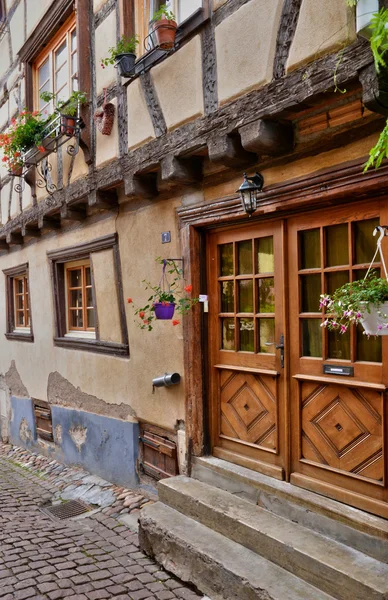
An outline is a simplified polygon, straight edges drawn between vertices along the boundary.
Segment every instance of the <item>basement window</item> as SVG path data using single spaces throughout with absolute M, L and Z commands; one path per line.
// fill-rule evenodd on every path
M 179 474 L 177 455 L 177 445 L 176 436 L 172 433 L 150 424 L 143 423 L 140 427 L 141 434 L 139 440 L 140 444 L 139 453 L 139 458 L 141 470 L 147 475 L 154 479 L 159 480 L 165 478 L 172 477 Z
M 38 437 L 47 441 L 54 441 L 53 436 L 52 417 L 50 405 L 45 401 L 33 399 L 33 408 L 37 432 Z
M 6 309 L 7 321 L 6 338 L 12 340 L 18 340 L 32 342 L 33 338 L 30 303 L 28 263 L 16 267 L 4 270 L 3 272 L 6 278 Z

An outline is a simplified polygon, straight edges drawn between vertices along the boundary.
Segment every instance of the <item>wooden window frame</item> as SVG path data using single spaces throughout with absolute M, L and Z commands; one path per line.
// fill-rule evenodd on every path
M 25 272 L 19 276 L 13 277 L 14 297 L 14 312 L 15 328 L 18 329 L 19 328 L 30 329 L 29 304 L 28 278 Z M 23 308 L 21 309 L 18 308 L 17 300 L 18 296 L 23 296 Z M 23 281 L 23 290 L 20 294 L 17 290 L 17 285 L 19 281 Z M 18 313 L 23 313 L 23 324 L 18 322 Z
M 122 281 L 120 257 L 117 234 L 110 234 L 87 243 L 52 251 L 47 253 L 50 266 L 54 307 L 54 346 L 88 351 L 125 357 L 129 356 L 129 349 Z M 102 341 L 100 337 L 98 322 L 98 307 L 94 296 L 93 302 L 95 310 L 95 337 L 76 337 L 76 329 L 69 333 L 68 326 L 68 317 L 66 303 L 66 264 L 75 261 L 85 261 L 90 260 L 91 266 L 93 253 L 112 248 L 114 259 L 116 284 L 119 307 L 122 343 Z M 93 269 L 91 269 L 92 287 L 94 293 Z
M 80 264 L 75 265 L 72 263 L 64 265 L 65 271 L 66 288 L 67 322 L 67 333 L 78 332 L 95 332 L 97 327 L 77 327 L 71 326 L 71 313 L 75 310 L 82 310 L 82 320 L 84 324 L 87 324 L 87 311 L 91 309 L 86 305 L 87 294 L 86 290 L 91 287 L 93 300 L 93 309 L 96 317 L 96 305 L 93 281 L 92 265 L 89 259 Z M 82 304 L 81 308 L 75 308 L 71 306 L 71 291 L 76 289 L 81 289 Z M 76 270 L 81 270 L 81 287 L 70 287 L 70 273 Z M 91 273 L 91 284 L 86 286 L 86 269 L 89 268 Z
M 73 77 L 72 68 L 72 57 L 73 53 L 71 47 L 71 43 L 72 33 L 77 30 L 76 21 L 76 17 L 73 13 L 66 21 L 44 49 L 36 58 L 33 62 L 32 66 L 33 82 L 33 108 L 36 110 L 45 110 L 48 106 L 51 113 L 54 109 L 54 101 L 47 103 L 44 107 L 40 108 L 39 78 L 39 70 L 48 58 L 50 61 L 50 79 L 52 83 L 50 92 L 54 92 L 56 69 L 55 68 L 55 54 L 66 39 L 67 45 L 67 62 L 68 76 L 67 83 L 69 90 L 69 98 L 72 92 L 72 81 Z M 77 82 L 78 80 L 78 66 L 77 68 Z
M 34 341 L 30 298 L 29 271 L 28 262 L 12 268 L 3 270 L 6 280 L 6 330 L 5 337 L 10 340 L 14 340 L 32 342 Z M 28 298 L 29 326 L 18 326 L 16 322 L 15 281 L 23 277 L 25 281 L 24 297 L 24 314 L 26 318 L 26 295 Z

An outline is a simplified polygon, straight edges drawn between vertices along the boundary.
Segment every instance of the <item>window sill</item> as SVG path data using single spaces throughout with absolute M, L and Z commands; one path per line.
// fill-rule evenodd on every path
M 77 350 L 81 350 L 103 354 L 109 354 L 114 356 L 129 357 L 129 345 L 111 342 L 106 342 L 94 339 L 90 339 L 79 337 L 78 338 L 72 337 L 56 337 L 54 340 L 54 345 L 59 347 Z
M 170 50 L 164 50 L 156 47 L 148 51 L 136 61 L 134 74 L 122 85 L 126 86 L 129 85 L 133 80 L 149 70 L 154 66 L 162 61 L 179 49 L 181 45 L 188 37 L 199 29 L 209 18 L 208 10 L 200 8 L 188 18 L 178 27 L 175 43 L 175 47 Z
M 31 331 L 27 329 L 24 333 L 22 330 L 14 330 L 13 332 L 5 333 L 5 335 L 6 339 L 16 341 L 34 342 L 34 337 Z
M 81 331 L 70 331 L 66 333 L 64 337 L 70 339 L 81 339 L 96 340 L 96 335 L 94 331 L 85 331 L 79 330 Z

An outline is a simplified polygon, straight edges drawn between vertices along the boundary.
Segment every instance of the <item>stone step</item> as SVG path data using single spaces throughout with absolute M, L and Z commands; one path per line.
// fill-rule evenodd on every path
M 383 562 L 388 563 L 388 521 L 360 510 L 282 481 L 277 480 L 245 468 L 214 457 L 194 458 L 192 474 L 194 478 L 245 499 L 281 516 L 356 549 Z
M 139 535 L 141 548 L 152 556 L 168 570 L 184 581 L 192 583 L 203 593 L 208 595 L 212 600 L 333 600 L 333 598 L 251 551 L 162 503 L 158 503 L 146 506 L 140 513 L 140 524 Z
M 339 600 L 388 600 L 388 565 L 347 546 L 279 516 L 225 491 L 184 476 L 163 480 L 159 484 L 159 498 L 161 502 L 255 552 Z

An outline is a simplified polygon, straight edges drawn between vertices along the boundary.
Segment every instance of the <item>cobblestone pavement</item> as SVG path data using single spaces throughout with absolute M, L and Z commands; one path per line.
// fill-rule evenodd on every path
M 126 599 L 137 600 L 166 600 L 178 598 L 185 600 L 193 600 L 202 598 L 178 580 L 172 577 L 139 550 L 137 534 L 132 532 L 118 521 L 105 513 L 99 512 L 81 520 L 60 521 L 52 519 L 39 510 L 39 506 L 50 499 L 56 490 L 52 482 L 40 477 L 0 456 L 0 596 L 1 600 L 48 599 L 70 598 L 74 600 Z

